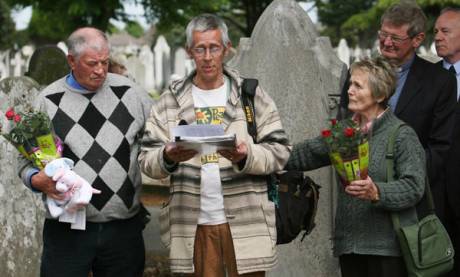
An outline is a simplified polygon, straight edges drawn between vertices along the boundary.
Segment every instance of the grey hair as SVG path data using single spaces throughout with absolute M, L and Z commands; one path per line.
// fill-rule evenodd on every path
M 401 26 L 407 24 L 409 27 L 407 33 L 409 37 L 413 38 L 420 33 L 425 32 L 427 19 L 421 8 L 418 5 L 410 3 L 399 3 L 391 6 L 385 11 L 381 18 L 380 24 L 382 24 L 386 21 L 392 24 L 397 26 Z
M 74 56 L 77 60 L 80 56 L 86 49 L 91 48 L 99 51 L 106 48 L 110 49 L 109 41 L 105 33 L 98 29 L 90 27 L 85 27 L 76 30 L 68 37 L 67 42 L 68 50 L 69 54 Z
M 460 7 L 446 7 L 442 9 L 440 13 L 440 15 L 441 15 L 447 12 L 452 12 L 460 15 Z
M 389 99 L 393 94 L 395 90 L 396 86 L 396 75 L 394 67 L 383 57 L 379 56 L 371 59 L 364 59 L 360 61 L 354 62 L 350 67 L 350 71 L 352 75 L 355 70 L 366 72 L 368 73 L 368 82 L 371 93 L 374 99 L 379 99 L 383 97 L 384 100 L 379 104 L 384 107 L 386 107 Z
M 186 47 L 191 49 L 193 42 L 193 32 L 196 31 L 203 32 L 211 30 L 216 30 L 216 29 L 220 30 L 222 37 L 222 43 L 226 48 L 230 41 L 228 33 L 228 29 L 224 21 L 219 17 L 215 15 L 211 14 L 206 14 L 206 13 L 197 16 L 191 20 L 188 24 L 186 28 Z

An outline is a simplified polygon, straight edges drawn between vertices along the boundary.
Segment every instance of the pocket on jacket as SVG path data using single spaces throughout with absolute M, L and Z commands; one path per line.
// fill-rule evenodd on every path
M 276 247 L 277 236 L 276 225 L 275 207 L 273 203 L 269 204 L 262 204 L 262 208 L 265 220 L 266 225 L 272 242 L 273 247 Z
M 164 244 L 166 248 L 169 248 L 171 243 L 170 222 L 170 215 L 169 211 L 170 207 L 168 204 L 161 209 L 159 217 L 160 229 L 160 234 L 162 243 Z

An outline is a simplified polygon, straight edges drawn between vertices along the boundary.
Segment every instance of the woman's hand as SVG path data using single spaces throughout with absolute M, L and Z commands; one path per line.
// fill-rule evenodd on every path
M 352 196 L 356 197 L 360 199 L 374 201 L 378 201 L 379 199 L 379 194 L 377 186 L 375 184 L 369 176 L 364 180 L 360 180 L 352 181 L 349 185 L 345 187 L 345 192 Z

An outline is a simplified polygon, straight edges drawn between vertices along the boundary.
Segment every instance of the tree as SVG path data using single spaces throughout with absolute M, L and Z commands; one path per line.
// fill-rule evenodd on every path
M 13 7 L 24 7 L 30 5 L 33 7 L 33 13 L 29 28 L 29 33 L 32 40 L 39 44 L 46 43 L 55 43 L 64 39 L 73 31 L 78 27 L 91 26 L 107 31 L 109 27 L 109 19 L 113 18 L 122 20 L 126 20 L 126 15 L 123 9 L 122 0 L 92 1 L 88 0 L 5 0 Z
M 211 13 L 216 14 L 225 20 L 228 24 L 230 36 L 233 41 L 242 36 L 246 37 L 250 36 L 258 19 L 265 9 L 273 0 L 216 0 L 212 1 L 204 0 L 142 0 L 140 1 L 145 8 L 147 17 L 152 21 L 156 21 L 158 32 L 165 35 L 172 31 L 180 36 L 179 40 L 176 36 L 175 41 L 180 41 L 183 46 L 185 40 L 184 33 L 184 29 L 187 23 L 195 16 L 202 13 Z
M 124 28 L 127 33 L 134 37 L 139 38 L 143 36 L 144 32 L 144 30 L 142 26 L 136 21 L 129 20 L 126 24 L 125 28 Z
M 13 45 L 15 29 L 15 25 L 10 15 L 10 9 L 8 5 L 4 0 L 0 0 L 0 49 L 2 50 L 11 48 Z

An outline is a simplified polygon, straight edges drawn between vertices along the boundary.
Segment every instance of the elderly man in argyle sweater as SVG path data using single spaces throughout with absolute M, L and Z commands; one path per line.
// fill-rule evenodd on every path
M 120 75 L 108 73 L 109 55 L 109 44 L 104 33 L 97 29 L 87 27 L 76 30 L 68 39 L 69 54 L 67 58 L 72 71 L 66 76 L 51 84 L 42 91 L 38 98 L 40 109 L 47 112 L 52 121 L 56 134 L 64 143 L 64 157 L 72 159 L 75 163 L 74 171 L 102 193 L 93 196 L 90 203 L 86 208 L 86 230 L 71 230 L 69 223 L 62 223 L 50 217 L 48 212 L 44 225 L 43 236 L 44 243 L 41 264 L 41 277 L 59 276 L 74 277 L 88 276 L 91 270 L 94 277 L 103 276 L 142 276 L 145 258 L 144 242 L 142 235 L 144 224 L 144 210 L 139 200 L 141 185 L 141 177 L 137 161 L 139 146 L 138 140 L 142 135 L 146 118 L 152 103 L 145 92 L 128 79 Z M 31 190 L 56 199 L 62 198 L 55 186 L 55 182 L 25 160 L 20 167 L 19 173 L 25 183 Z

